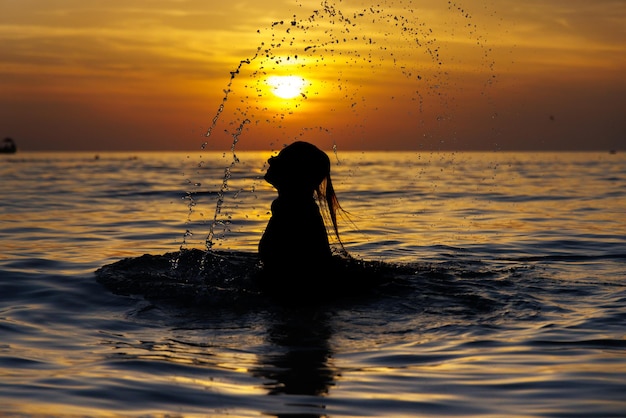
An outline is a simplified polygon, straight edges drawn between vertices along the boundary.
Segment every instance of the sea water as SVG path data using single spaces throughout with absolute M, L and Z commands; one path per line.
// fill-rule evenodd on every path
M 363 296 L 310 307 L 281 307 L 259 297 L 243 298 L 232 292 L 191 305 L 175 304 L 155 288 L 151 295 L 119 295 L 97 282 L 94 271 L 125 258 L 132 264 L 143 254 L 159 255 L 204 248 L 209 229 L 214 226 L 213 248 L 220 253 L 254 255 L 276 192 L 261 180 L 269 153 L 239 152 L 218 216 L 214 216 L 225 168 L 230 166 L 232 156 L 208 152 L 201 156 L 178 153 L 25 153 L 0 157 L 0 241 L 0 416 L 399 416 L 624 417 L 626 408 L 626 153 L 512 153 L 348 152 L 339 150 L 332 158 L 332 173 L 340 202 L 349 215 L 339 228 L 346 248 L 355 258 L 383 263 L 398 271 L 390 283 Z

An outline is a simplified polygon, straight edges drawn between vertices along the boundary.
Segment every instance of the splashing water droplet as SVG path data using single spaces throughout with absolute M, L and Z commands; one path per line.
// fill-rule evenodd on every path
M 453 85 L 450 81 L 456 67 L 446 65 L 453 61 L 447 50 L 450 44 L 449 38 L 459 38 L 461 33 L 477 42 L 492 72 L 494 60 L 489 60 L 490 53 L 470 11 L 459 3 L 450 1 L 440 6 L 448 11 L 452 25 L 429 25 L 421 11 L 400 0 L 389 0 L 381 4 L 356 6 L 334 1 L 323 0 L 318 8 L 304 13 L 303 18 L 293 15 L 286 19 L 274 19 L 268 27 L 256 31 L 262 38 L 253 55 L 240 60 L 223 91 L 223 96 L 207 130 L 201 150 L 207 149 L 214 137 L 225 135 L 231 138 L 230 157 L 215 202 L 214 214 L 206 240 L 206 248 L 210 250 L 228 227 L 224 220 L 231 216 L 223 210 L 233 169 L 240 161 L 236 151 L 248 130 L 259 129 L 268 140 L 268 149 L 293 137 L 321 142 L 325 137 L 318 137 L 315 132 L 344 134 L 343 138 L 366 136 L 378 114 L 382 116 L 403 106 L 412 107 L 406 111 L 419 116 L 419 123 L 406 131 L 405 136 L 420 137 L 419 148 L 425 142 L 443 144 L 437 136 L 425 131 L 449 124 L 454 118 L 447 116 Z M 269 76 L 295 74 L 304 78 L 311 77 L 311 86 L 301 93 L 297 102 L 289 103 L 272 100 L 265 82 Z M 386 101 L 379 104 L 380 97 L 372 93 L 370 80 L 395 79 L 404 88 L 385 92 Z M 324 120 L 340 120 L 342 125 L 320 126 L 317 117 L 309 117 L 311 106 L 329 103 Z M 339 164 L 337 143 L 332 141 L 332 149 Z M 199 188 L 205 182 L 195 181 L 194 185 Z M 226 125 L 226 129 L 215 129 L 222 124 Z M 415 134 L 416 125 L 423 131 Z

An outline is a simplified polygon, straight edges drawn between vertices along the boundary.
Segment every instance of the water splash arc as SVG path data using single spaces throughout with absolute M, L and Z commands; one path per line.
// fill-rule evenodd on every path
M 201 150 L 206 150 L 215 133 L 219 123 L 225 123 L 234 129 L 223 129 L 232 139 L 230 150 L 232 158 L 224 169 L 224 174 L 218 191 L 205 245 L 207 250 L 213 249 L 217 241 L 227 232 L 229 221 L 224 209 L 234 168 L 239 162 L 235 151 L 247 126 L 270 126 L 277 135 L 271 139 L 270 147 L 300 139 L 317 130 L 333 133 L 337 127 L 303 124 L 295 137 L 287 131 L 284 123 L 301 109 L 297 106 L 288 111 L 268 109 L 264 102 L 263 79 L 284 69 L 284 65 L 297 63 L 298 70 L 320 73 L 332 66 L 346 66 L 371 76 L 393 71 L 411 87 L 405 90 L 415 104 L 415 114 L 423 115 L 428 107 L 445 109 L 436 118 L 438 124 L 449 122 L 452 118 L 444 113 L 451 103 L 449 70 L 446 66 L 445 43 L 439 40 L 435 29 L 427 24 L 413 7 L 391 1 L 381 4 L 352 7 L 325 0 L 301 19 L 294 14 L 291 18 L 273 21 L 267 28 L 257 31 L 263 38 L 251 57 L 240 60 L 236 68 L 232 70 L 221 101 L 204 136 Z M 350 131 L 356 136 L 368 130 L 367 120 L 362 116 L 363 108 L 379 110 L 368 97 L 367 84 L 357 77 L 349 76 L 340 68 L 335 77 L 321 82 L 327 89 L 339 91 L 343 94 L 328 112 L 337 114 L 348 108 L 352 117 L 342 129 Z M 458 3 L 449 1 L 445 7 L 467 22 L 469 35 L 484 53 L 483 60 L 488 59 L 488 51 L 469 10 Z M 316 101 L 318 96 L 312 91 L 302 93 L 302 101 Z M 233 108 L 231 119 L 226 116 L 228 105 L 236 102 L 242 104 Z M 194 210 L 195 200 L 189 198 L 189 211 Z M 337 141 L 332 139 L 333 151 L 337 157 Z M 241 100 L 230 100 L 233 95 L 241 95 Z M 424 127 L 424 117 L 418 117 L 420 126 Z M 428 133 L 423 133 L 422 138 L 428 138 Z

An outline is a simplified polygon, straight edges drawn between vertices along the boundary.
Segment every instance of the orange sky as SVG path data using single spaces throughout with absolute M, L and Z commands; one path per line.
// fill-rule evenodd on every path
M 279 0 L 218 2 L 206 0 L 57 0 L 0 0 L 0 137 L 12 137 L 24 150 L 198 150 L 206 140 L 208 149 L 228 150 L 236 135 L 239 149 L 273 149 L 299 138 L 327 148 L 335 144 L 340 149 L 516 150 L 537 149 L 626 149 L 626 2 L 615 0 L 446 1 L 436 0 L 338 1 Z M 273 75 L 297 75 L 306 81 L 303 92 L 293 100 L 275 97 L 266 79 Z M 231 85 L 225 107 L 213 129 L 211 123 L 226 94 L 231 72 L 246 58 Z

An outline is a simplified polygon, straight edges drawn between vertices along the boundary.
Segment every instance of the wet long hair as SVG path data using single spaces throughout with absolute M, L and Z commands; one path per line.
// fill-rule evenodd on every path
M 322 208 L 322 216 L 326 219 L 330 218 L 334 233 L 341 247 L 345 250 L 338 231 L 337 215 L 338 211 L 342 215 L 346 215 L 346 213 L 341 206 L 335 193 L 329 173 L 315 190 L 316 197 Z

